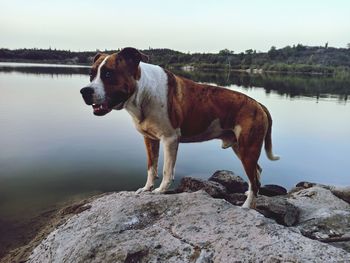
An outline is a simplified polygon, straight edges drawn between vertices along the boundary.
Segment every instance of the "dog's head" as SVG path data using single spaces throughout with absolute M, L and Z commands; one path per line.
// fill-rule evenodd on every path
M 87 105 L 92 105 L 94 114 L 98 116 L 102 116 L 108 113 L 113 109 L 119 110 L 123 108 L 126 101 L 131 97 L 135 90 L 136 86 L 136 82 L 140 77 L 140 70 L 139 65 L 140 61 L 148 62 L 148 57 L 134 48 L 123 48 L 120 52 L 109 55 L 101 53 L 98 53 L 94 58 L 94 62 L 91 69 L 90 78 L 90 83 L 79 91 Z

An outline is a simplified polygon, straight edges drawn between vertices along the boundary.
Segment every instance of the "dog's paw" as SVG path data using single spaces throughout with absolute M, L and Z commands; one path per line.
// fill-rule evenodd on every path
M 248 197 L 244 203 L 241 207 L 247 209 L 255 209 L 256 207 L 256 199 L 254 198 L 249 198 L 249 195 Z
M 152 193 L 157 194 L 161 194 L 165 192 L 165 190 L 159 187 L 155 189 L 152 191 Z
M 150 188 L 142 187 L 144 188 L 140 188 L 134 193 L 136 194 L 140 194 L 146 192 L 150 192 L 151 190 L 151 188 Z
M 242 208 L 246 209 L 250 209 L 250 204 L 249 204 L 245 202 L 241 207 Z

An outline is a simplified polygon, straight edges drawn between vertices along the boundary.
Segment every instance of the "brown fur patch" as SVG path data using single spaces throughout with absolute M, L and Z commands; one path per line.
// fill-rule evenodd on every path
M 212 133 L 211 136 L 221 139 L 232 147 L 241 160 L 252 187 L 254 193 L 256 196 L 260 186 L 259 179 L 257 173 L 260 167 L 257 163 L 261 152 L 262 145 L 267 134 L 271 138 L 270 128 L 271 123 L 269 114 L 266 108 L 253 99 L 241 93 L 223 88 L 209 85 L 196 83 L 188 79 L 176 76 L 166 70 L 168 77 L 168 115 L 173 128 L 179 128 L 181 132 L 181 136 L 180 141 L 184 142 L 208 140 L 213 139 L 207 131 L 211 124 L 218 120 L 220 125 L 218 134 Z M 241 125 L 241 132 L 239 138 L 236 138 L 233 130 L 236 125 Z
M 158 157 L 159 149 L 159 140 L 153 140 L 149 138 L 145 137 L 144 138 L 144 142 L 146 147 L 147 157 L 148 162 L 147 165 L 148 169 L 149 169 L 153 166 L 157 166 Z
M 221 127 L 228 130 L 232 130 L 237 123 L 237 119 L 242 113 L 246 116 L 247 112 L 251 119 L 255 118 L 259 111 L 263 111 L 257 102 L 253 99 L 241 93 L 219 87 L 196 83 L 190 80 L 176 76 L 167 71 L 168 79 L 168 111 L 170 120 L 173 128 L 180 128 L 182 137 L 188 137 L 200 134 L 207 129 L 214 120 L 219 119 Z

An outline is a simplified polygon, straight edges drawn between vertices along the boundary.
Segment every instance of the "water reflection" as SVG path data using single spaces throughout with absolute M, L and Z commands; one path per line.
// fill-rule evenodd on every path
M 193 71 L 189 72 L 179 71 L 176 73 L 199 82 L 213 83 L 222 86 L 235 85 L 247 89 L 253 87 L 263 87 L 267 93 L 273 91 L 281 95 L 286 95 L 291 98 L 304 96 L 307 97 L 313 97 L 317 99 L 324 98 L 335 98 L 340 101 L 347 102 L 350 89 L 350 78 L 339 78 L 330 76 L 318 75 L 299 75 L 277 74 L 254 74 L 231 72 L 201 72 Z
M 14 72 L 26 74 L 43 75 L 49 75 L 53 76 L 64 75 L 79 75 L 83 74 L 85 75 L 90 73 L 90 67 L 86 66 L 65 65 L 49 64 L 42 64 L 20 63 L 0 63 L 0 72 L 9 73 L 16 73 Z
M 222 86 L 226 86 L 235 85 L 247 89 L 253 87 L 263 87 L 267 93 L 274 92 L 278 94 L 292 98 L 304 96 L 305 97 L 312 97 L 317 99 L 331 98 L 336 99 L 340 102 L 347 102 L 349 94 L 350 78 L 342 77 L 337 77 L 322 75 L 300 75 L 278 74 L 253 74 L 223 71 L 186 71 L 172 70 L 177 74 L 199 82 L 211 83 Z M 7 73 L 17 72 L 27 74 L 59 76 L 60 75 L 85 75 L 89 74 L 90 68 L 86 66 L 52 65 L 42 64 L 0 63 L 0 71 Z

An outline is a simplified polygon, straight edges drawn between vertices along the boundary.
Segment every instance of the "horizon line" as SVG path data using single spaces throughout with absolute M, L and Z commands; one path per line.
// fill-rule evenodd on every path
M 283 47 L 279 47 L 272 45 L 269 50 L 265 51 L 257 50 L 258 49 L 249 48 L 239 52 L 228 48 L 223 48 L 218 51 L 214 52 L 210 52 L 190 51 L 183 51 L 166 47 L 161 47 L 153 48 L 155 47 L 143 48 L 139 48 L 133 47 L 139 50 L 152 50 L 167 49 L 183 53 L 196 54 L 196 53 L 207 54 L 215 54 L 220 52 L 221 51 L 226 50 L 233 51 L 233 54 L 236 54 L 245 53 L 245 51 L 250 50 L 256 51 L 256 53 L 267 53 L 273 46 L 277 49 L 282 49 L 288 47 L 292 47 L 296 46 L 301 45 L 305 47 L 311 47 L 328 48 L 345 49 L 349 49 L 349 47 L 341 47 L 333 46 L 325 45 L 329 43 L 327 42 L 323 45 L 311 45 L 311 46 L 300 43 L 289 45 L 287 45 Z M 80 52 L 92 52 L 115 51 L 120 50 L 126 47 L 113 49 L 105 49 L 107 48 L 101 49 L 97 48 L 94 50 L 85 50 L 63 49 L 59 48 L 48 46 L 50 47 L 26 47 L 16 48 L 0 47 L 0 50 L 3 49 L 13 50 L 30 49 L 55 50 L 58 51 Z

